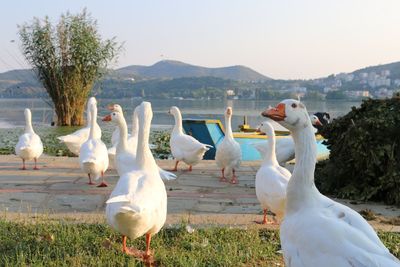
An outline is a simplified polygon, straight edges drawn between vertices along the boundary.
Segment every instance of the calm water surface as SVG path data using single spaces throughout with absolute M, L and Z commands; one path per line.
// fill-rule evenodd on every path
M 233 129 L 237 129 L 237 125 L 242 124 L 244 116 L 247 116 L 249 124 L 254 127 L 265 119 L 259 115 L 268 105 L 275 106 L 279 101 L 225 100 L 174 100 L 149 100 L 152 104 L 154 114 L 152 123 L 154 128 L 168 128 L 173 125 L 173 117 L 167 114 L 170 107 L 174 105 L 179 107 L 182 112 L 183 118 L 208 119 L 223 119 L 224 108 L 229 105 L 233 107 L 234 115 L 232 121 Z M 53 109 L 46 102 L 41 99 L 0 99 L 0 128 L 10 128 L 24 125 L 24 119 L 23 112 L 24 108 L 30 108 L 32 111 L 34 125 L 49 125 L 53 116 Z M 332 118 L 343 115 L 349 112 L 352 106 L 359 106 L 361 102 L 325 101 L 304 101 L 310 114 L 320 111 L 325 111 L 330 113 Z M 98 107 L 99 116 L 105 116 L 108 112 L 106 106 L 111 103 L 117 103 L 121 105 L 124 110 L 127 121 L 130 125 L 130 120 L 133 109 L 143 100 L 137 99 L 116 99 L 112 100 L 106 99 L 98 99 L 99 109 Z

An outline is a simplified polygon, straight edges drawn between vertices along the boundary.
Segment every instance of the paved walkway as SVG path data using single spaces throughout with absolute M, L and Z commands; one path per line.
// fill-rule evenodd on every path
M 109 187 L 105 188 L 99 188 L 87 185 L 87 176 L 81 172 L 77 158 L 42 156 L 39 161 L 40 170 L 34 171 L 31 164 L 27 164 L 28 170 L 18 170 L 21 166 L 21 160 L 12 154 L 5 156 L 0 156 L 0 211 L 3 216 L 21 216 L 28 214 L 44 213 L 51 216 L 62 217 L 90 221 L 104 220 L 104 211 L 105 203 L 118 178 L 116 170 L 107 170 L 106 177 Z M 244 162 L 237 172 L 239 179 L 239 185 L 234 185 L 219 182 L 220 172 L 214 161 L 203 161 L 194 167 L 192 172 L 178 171 L 176 180 L 166 182 L 168 197 L 168 223 L 178 223 L 183 221 L 195 224 L 214 223 L 232 225 L 254 225 L 253 221 L 261 218 L 261 209 L 255 196 L 254 181 L 260 162 Z M 369 204 L 352 205 L 347 202 L 346 204 L 357 210 L 368 208 L 388 218 L 400 215 L 400 209 L 381 205 Z M 173 161 L 163 160 L 157 162 L 164 170 L 173 167 Z M 399 227 L 390 226 L 389 230 L 400 231 Z M 187 168 L 183 162 L 180 167 Z

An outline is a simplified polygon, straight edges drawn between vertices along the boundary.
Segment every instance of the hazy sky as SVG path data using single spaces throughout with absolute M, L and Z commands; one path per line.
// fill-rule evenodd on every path
M 153 0 L 136 1 L 132 0 L 24 0 L 3 0 L 1 4 L 0 29 L 0 72 L 16 68 L 27 67 L 20 52 L 16 25 L 29 21 L 34 17 L 43 18 L 46 14 L 56 22 L 61 14 L 68 10 L 75 14 L 86 7 L 93 17 L 97 19 L 102 36 L 107 38 L 116 36 L 118 41 L 125 42 L 124 50 L 115 68 L 134 64 L 151 65 L 162 59 L 173 59 L 196 65 L 215 67 L 234 65 L 244 65 L 273 78 L 295 79 L 300 78 L 314 78 L 340 72 L 348 72 L 367 66 L 400 61 L 400 0 L 338 0 L 332 1 L 310 0 Z

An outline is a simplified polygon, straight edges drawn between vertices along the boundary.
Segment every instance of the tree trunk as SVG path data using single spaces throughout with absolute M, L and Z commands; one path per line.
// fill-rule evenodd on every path
M 58 99 L 52 99 L 55 104 L 55 109 L 57 116 L 57 126 L 80 126 L 85 124 L 84 115 L 85 105 L 86 99 L 81 100 L 77 101 L 71 101 L 67 99 L 62 100 Z

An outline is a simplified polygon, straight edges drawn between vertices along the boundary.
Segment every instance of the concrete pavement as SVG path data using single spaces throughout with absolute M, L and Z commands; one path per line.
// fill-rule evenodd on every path
M 19 170 L 22 161 L 14 155 L 0 155 L 0 211 L 3 216 L 13 217 L 39 213 L 51 216 L 91 221 L 104 220 L 104 214 L 105 202 L 117 181 L 118 177 L 115 170 L 108 170 L 105 177 L 110 187 L 104 188 L 98 188 L 87 184 L 88 178 L 79 168 L 78 158 L 42 156 L 38 161 L 40 170 L 35 171 L 32 164 L 27 164 L 28 171 Z M 211 223 L 231 225 L 254 225 L 253 221 L 261 218 L 261 209 L 256 198 L 254 185 L 255 175 L 260 162 L 243 162 L 237 173 L 239 181 L 238 185 L 219 182 L 220 171 L 214 161 L 203 161 L 194 167 L 192 172 L 184 171 L 187 167 L 184 163 L 180 163 L 180 169 L 177 173 L 177 179 L 165 182 L 168 195 L 168 223 L 177 223 L 183 221 L 198 224 Z M 389 219 L 400 215 L 400 209 L 372 203 L 352 205 L 347 201 L 341 201 L 357 210 L 368 208 Z M 173 167 L 174 162 L 166 160 L 157 161 L 160 167 L 167 169 Z M 399 226 L 388 225 L 388 230 L 400 231 Z

